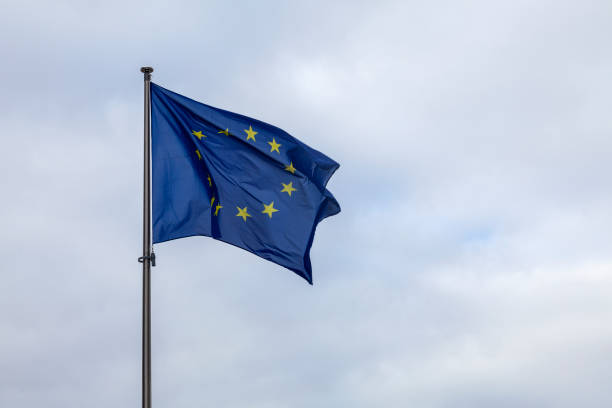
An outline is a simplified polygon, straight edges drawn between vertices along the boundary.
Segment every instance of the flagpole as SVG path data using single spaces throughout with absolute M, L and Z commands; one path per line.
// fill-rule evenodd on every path
M 139 70 L 144 74 L 144 169 L 143 192 L 143 256 L 139 260 L 143 265 L 143 298 L 142 331 L 142 408 L 151 408 L 151 323 L 150 282 L 151 262 L 154 266 L 154 258 L 151 254 L 151 195 L 150 152 L 151 148 L 150 143 L 150 87 L 152 67 L 143 67 Z

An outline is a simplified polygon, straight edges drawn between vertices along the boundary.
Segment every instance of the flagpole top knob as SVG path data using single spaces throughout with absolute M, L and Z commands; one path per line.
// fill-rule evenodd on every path
M 141 67 L 140 70 L 145 76 L 145 80 L 150 80 L 151 78 L 151 73 L 155 70 L 151 67 Z

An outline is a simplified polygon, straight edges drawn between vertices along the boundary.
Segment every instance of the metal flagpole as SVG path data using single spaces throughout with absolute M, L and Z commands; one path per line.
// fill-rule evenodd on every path
M 155 256 L 151 251 L 151 203 L 150 142 L 150 87 L 152 67 L 143 67 L 139 70 L 144 74 L 144 184 L 143 191 L 144 195 L 143 204 L 143 255 L 139 260 L 143 265 L 143 298 L 142 343 L 142 408 L 151 408 L 151 315 L 150 292 L 150 279 L 151 265 L 155 266 Z

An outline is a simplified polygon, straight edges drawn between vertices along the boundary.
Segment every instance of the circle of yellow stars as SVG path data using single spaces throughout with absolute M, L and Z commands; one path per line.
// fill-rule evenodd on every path
M 261 213 L 266 214 L 271 219 L 274 213 L 280 211 L 276 208 L 274 208 L 274 201 L 272 201 L 268 204 L 263 203 L 264 209 Z M 248 206 L 242 207 L 236 206 L 238 213 L 235 215 L 242 218 L 245 223 L 250 216 L 252 219 L 252 215 L 248 213 Z M 297 189 L 293 187 L 293 182 L 288 182 L 287 184 L 281 183 L 282 186 L 281 193 L 286 192 L 290 198 Z M 243 130 L 246 134 L 246 141 L 253 140 L 251 141 L 256 142 L 255 136 L 259 133 L 253 129 L 251 124 L 249 128 Z M 270 153 L 275 152 L 280 154 L 279 148 L 283 145 L 276 141 L 273 136 L 272 141 L 267 142 L 270 146 Z M 215 207 L 214 203 L 217 197 L 213 196 L 210 201 L 211 211 L 214 205 L 214 216 L 218 216 L 221 209 L 224 208 L 218 201 Z M 192 134 L 200 140 L 209 137 L 201 131 L 192 130 Z M 295 175 L 296 170 L 292 161 L 283 169 Z M 229 127 L 218 131 L 217 133 L 229 136 L 230 134 Z M 197 148 L 195 152 L 199 160 L 202 160 L 202 154 Z M 209 186 L 212 187 L 212 180 L 210 174 L 208 174 L 207 178 Z

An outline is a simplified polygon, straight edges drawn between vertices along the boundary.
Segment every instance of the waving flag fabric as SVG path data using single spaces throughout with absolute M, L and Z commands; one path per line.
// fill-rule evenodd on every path
M 340 212 L 339 204 L 326 188 L 327 182 L 339 165 L 328 157 L 304 144 L 279 128 L 257 120 L 200 103 L 151 83 L 153 227 L 153 243 L 196 235 L 207 236 L 232 244 L 294 271 L 312 284 L 312 273 L 309 253 L 317 225 L 322 219 Z

